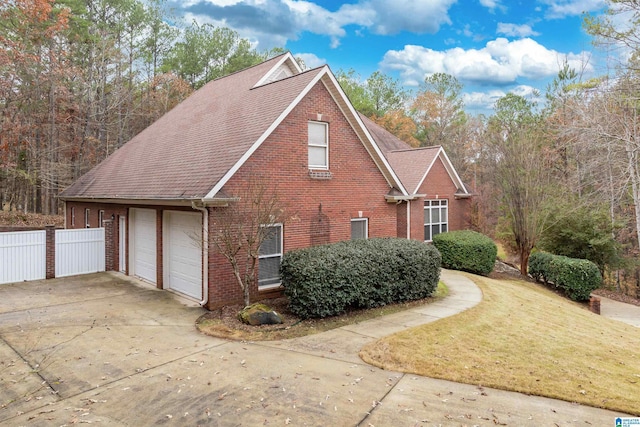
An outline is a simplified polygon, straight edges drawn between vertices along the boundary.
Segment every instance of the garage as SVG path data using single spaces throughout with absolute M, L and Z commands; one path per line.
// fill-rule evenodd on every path
M 200 213 L 173 211 L 164 211 L 163 234 L 164 247 L 164 288 L 173 290 L 197 299 L 202 299 L 202 217 Z
M 156 211 L 151 209 L 131 208 L 130 211 L 130 274 L 134 275 L 153 283 L 157 283 L 156 268 Z

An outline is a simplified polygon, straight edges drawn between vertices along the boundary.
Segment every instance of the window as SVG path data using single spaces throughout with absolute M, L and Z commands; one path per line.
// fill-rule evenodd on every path
M 362 239 L 368 239 L 368 219 L 366 218 L 351 219 L 351 240 Z
M 308 161 L 310 169 L 328 169 L 328 123 L 314 122 L 308 122 Z
M 102 228 L 104 227 L 103 221 L 104 219 L 104 215 L 105 211 L 103 210 L 99 210 L 99 227 Z
M 75 207 L 71 207 L 71 226 L 74 227 L 75 225 Z
M 258 282 L 259 289 L 264 289 L 279 286 L 281 282 L 280 275 L 280 266 L 282 255 L 282 224 L 265 225 L 267 232 L 266 237 L 260 246 L 259 251 Z
M 86 208 L 88 209 L 85 209 L 85 227 L 87 228 L 91 228 L 90 221 L 90 209 Z
M 447 200 L 426 200 L 424 207 L 424 241 L 432 241 L 434 235 L 448 231 L 448 205 Z

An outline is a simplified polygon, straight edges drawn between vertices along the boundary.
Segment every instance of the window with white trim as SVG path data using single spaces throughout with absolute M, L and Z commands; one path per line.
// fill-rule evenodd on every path
M 327 170 L 329 167 L 328 144 L 329 146 L 328 133 L 328 123 L 309 121 L 308 124 L 308 164 L 309 169 L 322 169 Z
M 445 199 L 438 199 L 434 200 L 425 200 L 424 205 L 424 240 L 429 242 L 432 241 L 434 236 L 440 233 L 447 232 L 448 230 L 448 201 Z
M 72 227 L 75 226 L 75 207 L 71 207 L 71 225 Z
M 104 219 L 104 215 L 105 211 L 103 210 L 99 210 L 99 227 L 102 228 L 104 227 L 103 221 Z
M 259 250 L 258 279 L 258 285 L 259 289 L 266 289 L 279 286 L 281 282 L 280 273 L 280 265 L 282 257 L 283 240 L 282 231 L 282 224 L 263 225 L 267 230 L 266 237 L 261 244 Z
M 90 209 L 86 208 L 85 211 L 85 228 L 91 228 L 90 221 Z
M 368 218 L 356 218 L 351 220 L 351 240 L 364 239 L 368 238 Z

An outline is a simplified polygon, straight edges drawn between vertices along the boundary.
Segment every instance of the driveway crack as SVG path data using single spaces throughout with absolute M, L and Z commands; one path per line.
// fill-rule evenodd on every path
M 382 405 L 385 399 L 397 386 L 401 381 L 404 378 L 405 374 L 401 374 L 399 378 L 393 386 L 389 388 L 383 396 L 379 400 L 375 401 L 373 406 L 371 410 L 367 412 L 360 422 L 356 426 L 360 427 L 364 425 L 368 418 L 370 418 L 374 411 L 376 411 L 378 407 Z

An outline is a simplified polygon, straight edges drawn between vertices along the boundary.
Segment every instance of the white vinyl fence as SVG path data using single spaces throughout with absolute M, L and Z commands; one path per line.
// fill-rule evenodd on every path
M 105 271 L 105 228 L 97 228 L 95 229 L 79 229 L 55 230 L 55 277 L 61 277 Z
M 0 232 L 0 284 L 33 280 L 45 279 L 47 274 L 46 245 L 46 230 L 36 231 L 6 232 Z M 105 228 L 91 229 L 55 230 L 55 276 L 60 277 L 105 271 Z
M 36 231 L 10 232 L 0 233 L 0 284 L 29 280 L 37 280 L 46 278 L 46 233 L 43 229 Z

